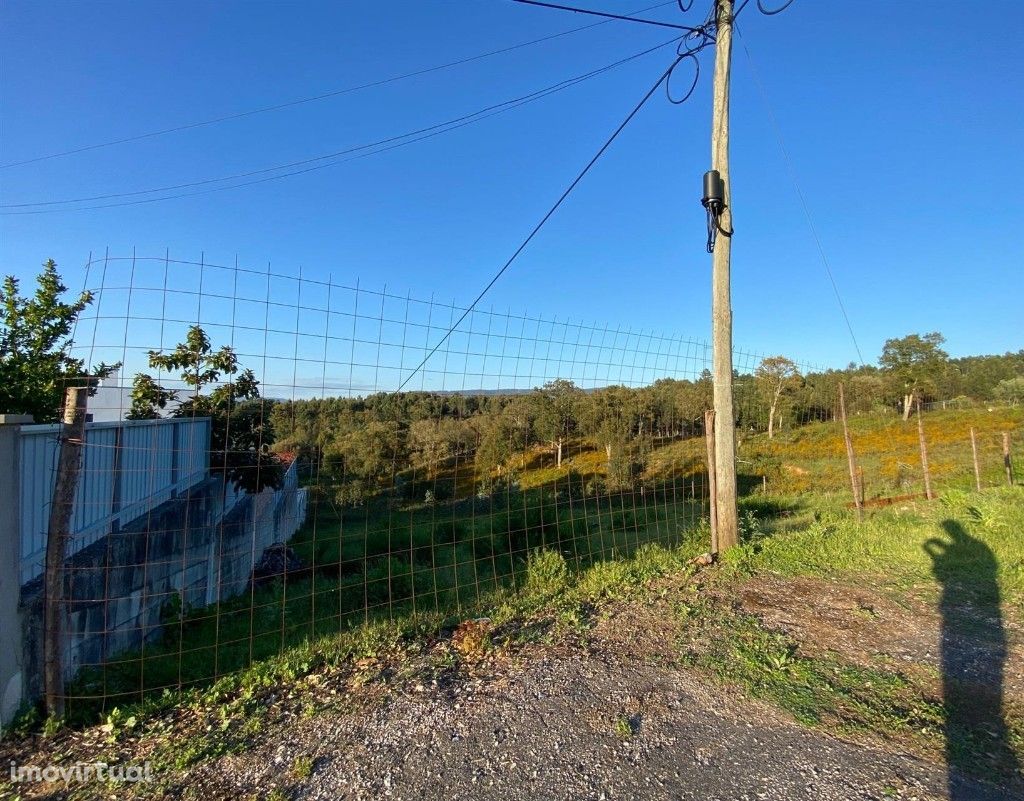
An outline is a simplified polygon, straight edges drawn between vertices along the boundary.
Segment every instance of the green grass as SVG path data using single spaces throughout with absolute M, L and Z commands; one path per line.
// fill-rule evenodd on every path
M 828 724 L 842 732 L 884 732 L 934 736 L 940 733 L 943 719 L 942 703 L 921 696 L 911 682 L 897 673 L 851 665 L 834 658 L 813 658 L 802 655 L 796 642 L 782 634 L 766 629 L 756 617 L 736 613 L 720 607 L 696 607 L 686 608 L 688 643 L 701 642 L 701 647 L 684 650 L 686 662 L 715 676 L 717 680 L 738 685 L 754 697 L 768 701 L 788 711 L 800 722 L 812 726 Z
M 308 756 L 298 756 L 293 760 L 291 768 L 291 773 L 296 779 L 303 780 L 308 778 L 312 773 L 314 765 L 314 760 Z
M 691 587 L 691 594 L 677 603 L 683 656 L 693 668 L 786 710 L 799 722 L 843 735 L 879 736 L 935 753 L 945 750 L 948 761 L 968 774 L 987 779 L 1008 779 L 1024 760 L 1024 705 L 1008 695 L 1000 708 L 991 705 L 1004 688 L 986 683 L 975 670 L 959 666 L 967 649 L 992 648 L 977 659 L 988 666 L 1005 657 L 1007 625 L 1024 623 L 1024 487 L 1008 487 L 976 493 L 949 490 L 939 502 L 909 504 L 871 513 L 859 524 L 850 513 L 824 504 L 796 528 L 786 528 L 780 520 L 756 519 L 743 544 L 723 556 L 723 568 L 708 579 L 708 594 Z M 876 665 L 855 664 L 840 653 L 813 648 L 809 654 L 802 643 L 721 599 L 736 598 L 766 572 L 778 576 L 811 576 L 882 592 L 900 602 L 911 591 L 917 602 L 939 609 L 944 643 L 952 643 L 933 670 L 883 659 Z
M 941 525 L 944 520 L 957 520 L 984 542 L 995 562 L 997 587 L 1004 601 L 1017 610 L 1024 610 L 1024 487 L 1002 487 L 977 493 L 949 490 L 936 502 L 917 501 L 868 512 L 865 523 L 859 525 L 850 512 L 824 503 L 812 512 L 804 525 L 776 536 L 771 532 L 786 521 L 766 521 L 763 527 L 727 557 L 727 563 L 745 571 L 769 571 L 786 575 L 813 575 L 857 582 L 869 577 L 873 583 L 901 591 L 914 586 L 931 586 L 937 590 L 934 573 L 935 564 L 926 547 L 931 540 L 949 540 Z M 980 572 L 989 568 L 983 553 L 966 554 L 958 566 L 959 577 L 968 588 L 979 586 Z
M 332 503 L 313 504 L 309 521 L 290 543 L 312 572 L 286 584 L 278 582 L 210 607 L 192 610 L 167 625 L 160 640 L 121 655 L 100 668 L 84 671 L 72 686 L 71 718 L 87 722 L 105 709 L 170 690 L 198 686 L 309 641 L 377 621 L 412 614 L 450 614 L 476 606 L 490 594 L 522 584 L 527 556 L 535 547 L 560 551 L 574 571 L 630 555 L 648 542 L 672 546 L 686 540 L 695 552 L 706 535 L 700 502 L 687 499 L 685 476 L 658 490 L 587 498 L 567 485 L 520 490 L 488 499 L 409 509 L 395 509 L 382 502 L 340 512 Z M 936 516 L 959 510 L 984 530 L 997 558 L 1004 595 L 1019 604 L 1024 585 L 1019 567 L 1024 559 L 1024 513 L 1004 498 L 1009 489 L 978 494 L 946 489 L 941 505 L 918 504 L 909 512 L 898 506 L 870 512 L 871 526 L 858 527 L 837 497 L 798 492 L 786 497 L 752 494 L 742 500 L 741 524 L 746 540 L 729 563 L 784 573 L 840 576 L 871 572 L 895 589 L 932 584 L 931 561 L 923 546 L 933 535 Z M 782 435 L 801 441 L 806 460 L 834 448 L 835 424 L 820 424 Z M 964 412 L 933 413 L 960 420 Z M 1007 422 L 1002 417 L 990 423 L 997 429 Z M 781 437 L 765 447 L 780 448 Z
M 620 715 L 616 717 L 613 727 L 614 732 L 620 739 L 627 740 L 631 738 L 634 734 L 633 725 L 630 719 L 625 715 Z
M 606 561 L 629 557 L 650 544 L 676 545 L 685 542 L 690 554 L 706 547 L 699 505 L 650 492 L 645 506 L 635 507 L 631 495 L 576 500 L 537 488 L 458 516 L 450 509 L 422 509 L 411 513 L 368 508 L 339 515 L 333 506 L 321 506 L 291 543 L 296 551 L 314 569 L 297 580 L 278 581 L 212 606 L 187 611 L 168 621 L 159 640 L 137 650 L 124 653 L 102 666 L 83 671 L 70 687 L 69 718 L 76 723 L 89 723 L 111 708 L 159 697 L 164 692 L 205 686 L 236 671 L 330 635 L 347 634 L 383 621 L 466 614 L 517 588 L 536 594 L 531 584 L 543 568 L 529 561 L 537 548 L 557 555 L 565 570 L 586 575 L 589 567 L 607 573 Z

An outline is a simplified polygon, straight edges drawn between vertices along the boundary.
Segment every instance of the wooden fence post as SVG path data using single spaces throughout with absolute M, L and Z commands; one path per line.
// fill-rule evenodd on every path
M 49 517 L 45 561 L 44 638 L 44 690 L 46 710 L 49 715 L 58 718 L 63 717 L 65 697 L 64 691 L 62 650 L 64 611 L 64 567 L 72 513 L 82 461 L 88 387 L 67 387 L 59 440 L 59 452 L 56 476 Z
M 1008 485 L 1013 486 L 1014 482 L 1014 478 L 1013 469 L 1010 451 L 1010 432 L 1003 432 L 1003 450 L 1004 464 Z
M 920 399 L 918 398 L 916 410 L 917 414 L 917 423 L 923 475 L 926 499 L 930 501 L 934 498 L 932 490 L 927 448 L 921 413 Z
M 858 522 L 863 521 L 863 504 L 858 485 L 855 456 L 851 438 L 848 427 L 843 383 L 839 382 L 839 391 L 840 411 L 850 479 L 854 503 Z
M 981 479 L 975 430 L 973 426 L 970 429 L 971 445 L 972 449 L 974 474 L 975 476 L 976 489 L 979 493 L 982 489 Z
M 714 410 L 706 410 L 704 414 L 704 422 L 707 452 L 707 459 L 709 487 L 709 520 L 711 532 L 711 554 L 717 554 L 719 549 L 718 536 L 718 526 L 715 457 L 714 435 L 715 415 Z

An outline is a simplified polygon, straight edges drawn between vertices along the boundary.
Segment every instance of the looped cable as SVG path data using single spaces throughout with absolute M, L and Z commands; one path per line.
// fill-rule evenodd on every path
M 757 0 L 757 5 L 759 10 L 762 14 L 770 16 L 778 14 L 784 11 L 792 4 L 794 0 L 789 0 L 776 9 L 770 10 L 764 7 L 763 0 Z
M 670 103 L 679 105 L 684 103 L 691 97 L 695 90 L 700 77 L 700 64 L 695 54 L 691 52 L 678 53 L 679 57 L 671 68 L 665 82 L 666 92 L 666 96 Z M 676 69 L 681 62 L 688 59 L 692 61 L 695 69 L 695 71 L 692 83 L 685 95 L 678 99 L 673 97 L 671 91 L 671 79 Z
M 720 209 L 711 205 L 707 205 L 707 240 L 706 247 L 708 253 L 713 253 L 715 248 L 717 237 L 719 233 L 728 238 L 733 236 L 735 230 L 726 230 L 721 223 L 721 215 L 725 208 L 724 204 Z
M 681 38 L 677 47 L 677 55 L 681 56 L 694 55 L 700 52 L 707 46 L 715 41 L 714 37 L 710 34 L 706 25 L 701 27 L 685 35 Z M 692 41 L 696 43 L 693 44 L 687 44 Z
M 773 16 L 781 13 L 791 6 L 794 0 L 787 0 L 780 6 L 774 9 L 770 9 L 766 7 L 763 0 L 757 0 L 756 4 L 759 12 L 767 16 Z M 738 17 L 751 0 L 744 0 L 735 11 L 733 15 L 734 19 Z M 716 1 L 716 9 L 717 7 L 717 0 Z

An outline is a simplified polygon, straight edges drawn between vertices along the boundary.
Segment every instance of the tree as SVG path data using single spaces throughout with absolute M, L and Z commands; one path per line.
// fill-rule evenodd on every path
M 427 464 L 428 478 L 435 478 L 438 466 L 447 459 L 458 454 L 464 449 L 467 430 L 461 421 L 448 417 L 436 419 L 423 419 L 413 420 L 409 427 L 408 437 L 410 453 L 416 461 Z
M 21 414 L 31 414 L 37 422 L 54 422 L 60 417 L 66 386 L 85 377 L 106 378 L 121 365 L 100 364 L 87 373 L 83 360 L 71 357 L 68 352 L 72 344 L 72 333 L 79 316 L 94 300 L 93 294 L 85 290 L 73 302 L 67 303 L 61 300 L 67 288 L 62 282 L 55 262 L 51 259 L 44 263 L 42 271 L 36 278 L 37 288 L 32 297 L 20 295 L 20 282 L 13 276 L 7 276 L 0 286 L 0 411 Z
M 849 393 L 846 399 L 848 411 L 852 413 L 867 413 L 884 409 L 886 390 L 884 376 L 873 367 L 852 374 L 849 384 Z
M 577 422 L 577 410 L 581 393 L 572 381 L 560 379 L 546 383 L 538 392 L 539 406 L 534 425 L 536 432 L 541 439 L 551 442 L 556 449 L 556 466 L 560 470 L 562 462 L 564 440 L 574 432 Z
M 357 480 L 365 482 L 367 486 L 374 486 L 393 474 L 404 457 L 404 441 L 401 428 L 397 422 L 371 420 L 333 443 L 329 448 L 329 453 L 342 459 L 342 476 L 346 481 Z
M 501 416 L 509 437 L 509 444 L 513 451 L 520 454 L 520 466 L 525 469 L 528 449 L 534 442 L 534 436 L 535 410 L 528 395 L 517 395 L 502 410 Z
M 236 355 L 231 347 L 225 346 L 215 351 L 205 331 L 197 324 L 189 328 L 185 340 L 169 353 L 148 351 L 149 367 L 179 372 L 181 381 L 189 388 L 190 395 L 181 401 L 180 391 L 163 387 L 150 374 L 138 373 L 133 380 L 132 403 L 127 419 L 152 419 L 161 417 L 160 411 L 175 403 L 171 416 L 182 418 L 211 417 L 211 470 L 239 489 L 252 493 L 281 486 L 283 478 L 282 463 L 270 450 L 274 437 L 265 405 L 259 394 L 259 383 L 251 370 L 247 369 L 240 373 Z
M 533 421 L 529 396 L 517 396 L 499 411 L 494 412 L 485 418 L 480 427 L 480 439 L 475 458 L 478 471 L 486 477 L 493 470 L 498 470 L 499 476 L 515 454 L 520 454 L 520 467 L 525 467 L 527 454 L 526 449 L 530 446 Z
M 626 463 L 625 451 L 632 435 L 634 414 L 630 406 L 633 391 L 621 386 L 613 386 L 588 394 L 582 415 L 584 430 L 604 447 L 609 475 L 617 474 L 621 477 L 624 471 L 617 468 Z
M 889 372 L 891 378 L 902 397 L 903 420 L 908 420 L 915 398 L 924 390 L 933 387 L 949 356 L 940 346 L 946 341 L 942 334 L 937 331 L 923 335 L 911 334 L 899 339 L 889 339 L 885 343 L 878 363 Z
M 1024 401 L 1024 376 L 1017 376 L 1017 377 L 1000 381 L 993 393 L 995 399 L 1016 405 Z
M 759 389 L 769 405 L 768 437 L 772 440 L 774 432 L 774 425 L 779 404 L 785 394 L 800 386 L 800 374 L 795 363 L 785 356 L 765 357 L 754 373 Z
M 163 388 L 148 374 L 137 374 L 133 380 L 132 390 L 130 395 L 131 403 L 129 410 L 126 414 L 126 418 L 138 420 L 147 419 L 160 419 L 167 405 L 176 399 L 175 391 Z
M 209 337 L 200 325 L 192 325 L 188 330 L 185 341 L 177 345 L 174 350 L 166 354 L 150 350 L 148 354 L 150 367 L 173 371 L 180 371 L 180 380 L 192 389 L 192 402 L 199 402 L 204 388 L 217 383 L 222 375 L 234 375 L 238 370 L 237 358 L 232 348 L 225 346 L 214 352 Z M 233 383 L 244 396 L 248 393 L 250 397 L 258 397 L 257 383 L 251 370 L 245 370 L 237 381 L 216 388 L 213 394 L 234 394 Z M 172 397 L 176 398 L 177 393 L 172 393 Z
M 502 414 L 492 414 L 484 418 L 481 433 L 480 441 L 475 454 L 475 464 L 477 471 L 482 477 L 485 484 L 489 484 L 490 473 L 496 470 L 500 474 L 503 467 L 511 457 L 513 451 L 514 429 L 508 417 Z
M 702 386 L 696 382 L 666 378 L 662 378 L 646 389 L 653 418 L 653 433 L 660 437 L 691 436 L 697 429 L 698 421 L 702 419 L 704 410 L 711 404 L 710 396 L 705 400 Z

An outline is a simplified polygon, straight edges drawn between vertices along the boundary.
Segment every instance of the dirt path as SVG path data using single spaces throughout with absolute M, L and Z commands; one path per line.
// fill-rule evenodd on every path
M 493 670 L 484 678 L 457 680 L 448 686 L 416 688 L 364 714 L 299 720 L 281 729 L 253 751 L 202 765 L 180 778 L 185 797 L 201 799 L 264 797 L 274 787 L 297 799 L 622 799 L 776 799 L 780 801 L 848 799 L 949 799 L 945 766 L 877 747 L 848 743 L 798 726 L 774 710 L 706 682 L 671 664 L 672 636 L 663 618 L 631 607 L 599 623 L 587 647 L 566 646 L 539 648 L 520 662 Z M 968 780 L 957 780 L 952 797 L 958 801 L 1008 799 L 1007 793 Z M 296 776 L 294 766 L 301 759 L 313 760 L 309 776 Z M 645 631 L 642 643 L 623 632 Z

